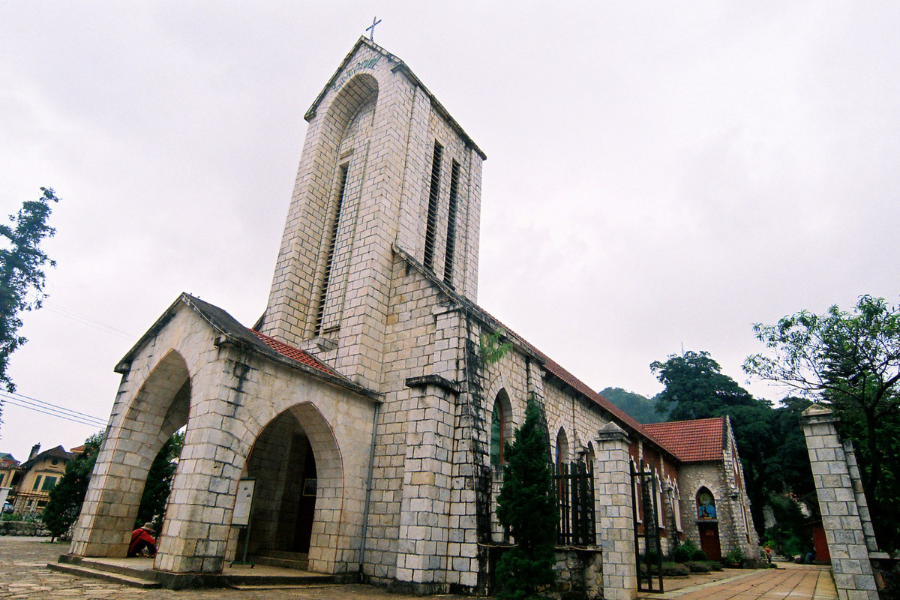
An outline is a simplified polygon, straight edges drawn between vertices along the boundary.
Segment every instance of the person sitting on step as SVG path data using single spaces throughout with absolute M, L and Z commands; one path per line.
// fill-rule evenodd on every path
M 140 555 L 146 550 L 150 556 L 155 556 L 156 552 L 156 541 L 152 535 L 156 533 L 155 528 L 152 522 L 147 522 L 142 527 L 135 529 L 132 533 L 131 540 L 126 557 L 134 557 Z

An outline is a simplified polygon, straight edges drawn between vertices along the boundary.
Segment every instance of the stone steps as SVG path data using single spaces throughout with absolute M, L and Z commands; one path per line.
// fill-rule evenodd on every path
M 119 572 L 115 572 L 120 569 L 111 570 L 107 570 L 103 568 L 94 568 L 98 566 L 108 567 L 110 565 L 100 565 L 86 566 L 82 564 L 50 563 L 46 566 L 52 570 L 72 575 L 102 580 L 143 589 L 156 589 L 161 587 L 160 583 L 142 576 L 137 576 L 133 573 L 128 574 Z
M 276 588 L 356 582 L 356 574 L 328 575 L 308 572 L 298 567 L 308 565 L 308 556 L 295 553 L 272 553 L 267 557 L 277 564 L 263 565 L 256 556 L 255 561 L 261 568 L 229 569 L 220 574 L 170 573 L 153 570 L 150 559 L 94 559 L 62 554 L 59 562 L 47 564 L 49 569 L 78 576 L 99 579 L 144 589 L 163 588 L 175 590 L 189 588 Z M 285 567 L 286 563 L 293 566 Z
M 292 569 L 302 571 L 308 571 L 309 560 L 307 553 L 299 553 L 280 551 L 269 551 L 264 554 L 254 557 L 253 560 L 256 564 L 277 567 Z

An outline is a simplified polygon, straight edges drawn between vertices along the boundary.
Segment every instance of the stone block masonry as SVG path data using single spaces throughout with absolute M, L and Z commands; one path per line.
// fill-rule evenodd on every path
M 595 494 L 597 509 L 597 522 L 600 528 L 603 551 L 603 583 L 604 597 L 608 600 L 633 600 L 636 596 L 637 588 L 631 486 L 629 466 L 629 441 L 627 433 L 615 423 L 609 423 L 598 431 L 595 472 L 596 476 Z
M 878 600 L 878 594 L 869 555 L 870 550 L 875 550 L 873 535 L 867 547 L 866 523 L 871 536 L 871 522 L 864 523 L 863 516 L 868 522 L 868 511 L 861 487 L 857 484 L 855 490 L 854 479 L 859 482 L 858 471 L 850 473 L 857 468 L 850 444 L 842 444 L 835 426 L 836 419 L 831 410 L 815 405 L 803 412 L 802 427 L 805 435 L 824 528 L 831 556 L 836 588 L 840 600 Z

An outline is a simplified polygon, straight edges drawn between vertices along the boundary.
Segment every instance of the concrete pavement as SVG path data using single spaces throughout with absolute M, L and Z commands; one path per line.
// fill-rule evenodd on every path
M 306 585 L 272 588 L 218 589 L 173 591 L 160 589 L 144 590 L 109 582 L 83 578 L 52 571 L 46 565 L 57 560 L 68 548 L 68 544 L 48 544 L 46 539 L 2 536 L 0 540 L 0 598 L 18 598 L 32 600 L 75 598 L 102 599 L 133 598 L 143 600 L 239 600 L 420 600 L 416 597 L 392 594 L 380 588 L 360 585 Z M 786 564 L 784 568 L 763 570 L 727 570 L 723 572 L 693 575 L 690 579 L 666 580 L 667 594 L 641 594 L 641 598 L 661 600 L 833 600 L 837 598 L 829 567 Z M 464 600 L 459 596 L 441 596 L 442 600 Z
M 665 580 L 665 586 L 668 591 L 664 594 L 641 593 L 640 598 L 666 600 L 677 598 L 679 600 L 783 600 L 787 598 L 791 600 L 835 600 L 837 595 L 830 568 L 826 566 L 783 564 L 777 569 L 753 570 L 745 570 L 730 569 L 723 572 L 694 577 L 689 580 Z

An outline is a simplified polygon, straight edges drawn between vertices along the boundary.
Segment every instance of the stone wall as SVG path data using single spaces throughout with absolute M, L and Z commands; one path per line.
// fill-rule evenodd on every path
M 803 412 L 802 425 L 806 440 L 824 529 L 829 549 L 839 600 L 878 600 L 875 580 L 869 556 L 870 551 L 877 551 L 874 541 L 874 535 L 868 517 L 868 511 L 859 478 L 855 458 L 848 461 L 847 451 L 853 446 L 842 444 L 835 426 L 836 419 L 829 409 L 814 405 Z

